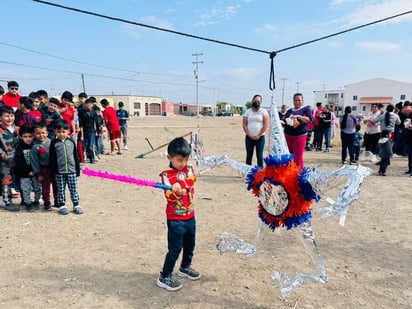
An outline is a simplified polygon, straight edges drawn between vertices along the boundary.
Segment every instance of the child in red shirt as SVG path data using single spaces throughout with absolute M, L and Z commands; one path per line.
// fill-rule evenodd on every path
M 191 280 L 198 280 L 201 276 L 199 272 L 195 271 L 191 266 L 195 245 L 196 223 L 195 224 L 193 196 L 196 183 L 196 177 L 192 166 L 187 164 L 191 151 L 190 146 L 185 139 L 180 137 L 172 140 L 168 147 L 168 158 L 170 162 L 169 167 L 160 174 L 163 184 L 169 185 L 172 189 L 164 191 L 167 202 L 166 209 L 168 232 L 168 252 L 166 256 L 163 268 L 156 283 L 159 287 L 164 288 L 169 291 L 178 291 L 182 286 L 180 282 L 173 278 L 173 270 L 180 253 L 183 248 L 183 255 L 181 264 L 177 274 L 182 277 L 186 277 Z

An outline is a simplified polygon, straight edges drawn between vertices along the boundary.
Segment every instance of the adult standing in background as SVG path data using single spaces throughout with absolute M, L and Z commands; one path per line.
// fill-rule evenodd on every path
M 117 117 L 119 121 L 120 131 L 122 136 L 124 148 L 126 150 L 128 150 L 127 141 L 127 121 L 129 120 L 129 116 L 128 111 L 124 109 L 124 104 L 123 102 L 119 102 L 118 105 L 119 109 L 116 111 Z
M 330 134 L 332 119 L 332 114 L 330 111 L 330 107 L 328 104 L 323 107 L 323 111 L 316 116 L 319 120 L 319 125 L 320 133 L 319 140 L 320 150 L 322 150 L 323 141 L 323 137 L 325 137 L 325 152 L 329 152 L 330 144 L 331 132 Z
M 313 129 L 314 133 L 313 146 L 316 150 L 316 151 L 320 151 L 322 147 L 322 145 L 319 145 L 319 140 L 321 133 L 319 125 L 319 118 L 316 116 L 319 114 L 323 111 L 323 106 L 321 102 L 318 102 L 316 105 L 317 109 L 313 115 L 313 121 L 314 125 Z
M 312 110 L 305 106 L 303 96 L 301 93 L 296 93 L 293 98 L 294 108 L 288 110 L 286 116 L 286 120 L 287 124 L 284 130 L 286 140 L 290 153 L 294 155 L 294 160 L 299 166 L 303 167 L 304 165 L 303 156 L 306 144 L 307 136 L 307 124 L 313 120 L 312 115 Z
M 257 165 L 263 167 L 263 152 L 265 144 L 265 132 L 268 127 L 269 123 L 269 114 L 265 109 L 261 108 L 262 98 L 260 95 L 255 95 L 252 100 L 252 108 L 247 109 L 243 117 L 243 128 L 246 134 L 245 140 L 246 152 L 246 164 L 252 165 L 252 161 L 254 148 L 256 148 Z
M 374 122 L 375 118 L 379 116 L 381 113 L 379 109 L 377 104 L 373 104 L 372 107 L 372 111 L 369 113 L 364 121 L 367 125 L 365 129 L 364 136 L 365 150 L 368 151 L 372 152 L 374 154 L 378 153 L 377 152 L 377 143 L 380 137 L 381 130 L 380 125 L 380 123 L 376 123 Z
M 8 89 L 7 93 L 3 95 L 2 100 L 5 104 L 6 105 L 12 107 L 14 111 L 16 111 L 19 105 L 19 100 L 22 96 L 18 93 L 19 84 L 15 81 L 9 81 L 7 85 Z
M 287 110 L 288 110 L 287 105 L 283 105 L 282 104 L 281 109 L 278 113 L 281 124 L 284 127 L 286 124 L 286 122 L 285 122 Z
M 344 111 L 344 115 L 341 122 L 341 138 L 342 142 L 341 155 L 342 164 L 346 164 L 347 151 L 349 151 L 350 164 L 358 162 L 355 160 L 355 156 L 354 145 L 355 141 L 356 127 L 360 125 L 358 118 L 352 115 L 352 110 L 350 106 L 346 106 Z
M 401 122 L 399 117 L 398 114 L 394 113 L 394 106 L 390 103 L 386 108 L 386 112 L 383 114 L 381 114 L 374 119 L 374 123 L 380 123 L 381 127 L 381 131 L 386 130 L 391 132 L 392 133 L 395 129 L 395 125 L 400 125 Z

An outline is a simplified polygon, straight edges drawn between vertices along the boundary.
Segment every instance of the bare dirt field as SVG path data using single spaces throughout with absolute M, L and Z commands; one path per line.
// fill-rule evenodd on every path
M 16 214 L 0 209 L 0 308 L 411 308 L 412 298 L 412 179 L 404 176 L 407 166 L 407 158 L 394 158 L 386 177 L 371 175 L 363 183 L 360 198 L 351 205 L 344 228 L 338 224 L 339 218 L 320 219 L 319 205 L 314 205 L 312 224 L 329 280 L 327 284 L 308 282 L 294 291 L 289 298 L 282 299 L 271 278 L 272 271 L 288 272 L 301 271 L 314 272 L 314 268 L 300 243 L 288 231 L 266 232 L 255 256 L 250 258 L 232 253 L 220 254 L 215 248 L 220 236 L 225 231 L 235 233 L 248 242 L 254 242 L 258 226 L 257 200 L 246 188 L 245 182 L 234 169 L 228 166 L 221 167 L 199 176 L 195 195 L 196 203 L 197 239 L 193 267 L 203 274 L 199 281 L 181 280 L 184 286 L 179 292 L 169 292 L 154 285 L 167 252 L 165 199 L 161 190 L 81 176 L 78 183 L 81 205 L 86 213 L 82 215 L 59 216 L 55 207 L 50 213 L 42 210 L 31 213 L 22 210 Z M 155 147 L 199 127 L 206 155 L 221 154 L 241 162 L 245 160 L 244 137 L 240 117 L 195 118 L 173 117 L 152 117 L 148 118 L 133 118 L 129 123 L 129 150 L 118 156 L 103 156 L 97 164 L 85 164 L 90 168 L 159 182 L 159 174 L 168 164 L 164 148 L 139 159 L 134 157 L 151 149 L 145 138 Z M 336 145 L 329 153 L 311 152 L 305 153 L 305 166 L 320 164 L 319 169 L 337 169 L 340 165 L 340 148 Z M 370 162 L 363 163 L 376 171 L 378 167 Z

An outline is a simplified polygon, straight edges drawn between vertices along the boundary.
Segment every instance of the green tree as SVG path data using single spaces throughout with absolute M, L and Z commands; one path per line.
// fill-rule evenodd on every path
M 226 102 L 219 102 L 216 104 L 218 111 L 225 110 L 226 110 L 226 106 L 229 104 Z

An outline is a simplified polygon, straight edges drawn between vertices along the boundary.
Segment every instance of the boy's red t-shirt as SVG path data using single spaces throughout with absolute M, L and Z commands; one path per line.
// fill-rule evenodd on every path
M 107 126 L 108 131 L 120 131 L 119 121 L 117 117 L 116 111 L 113 107 L 109 106 L 103 111 L 103 118 L 106 123 L 106 128 Z

